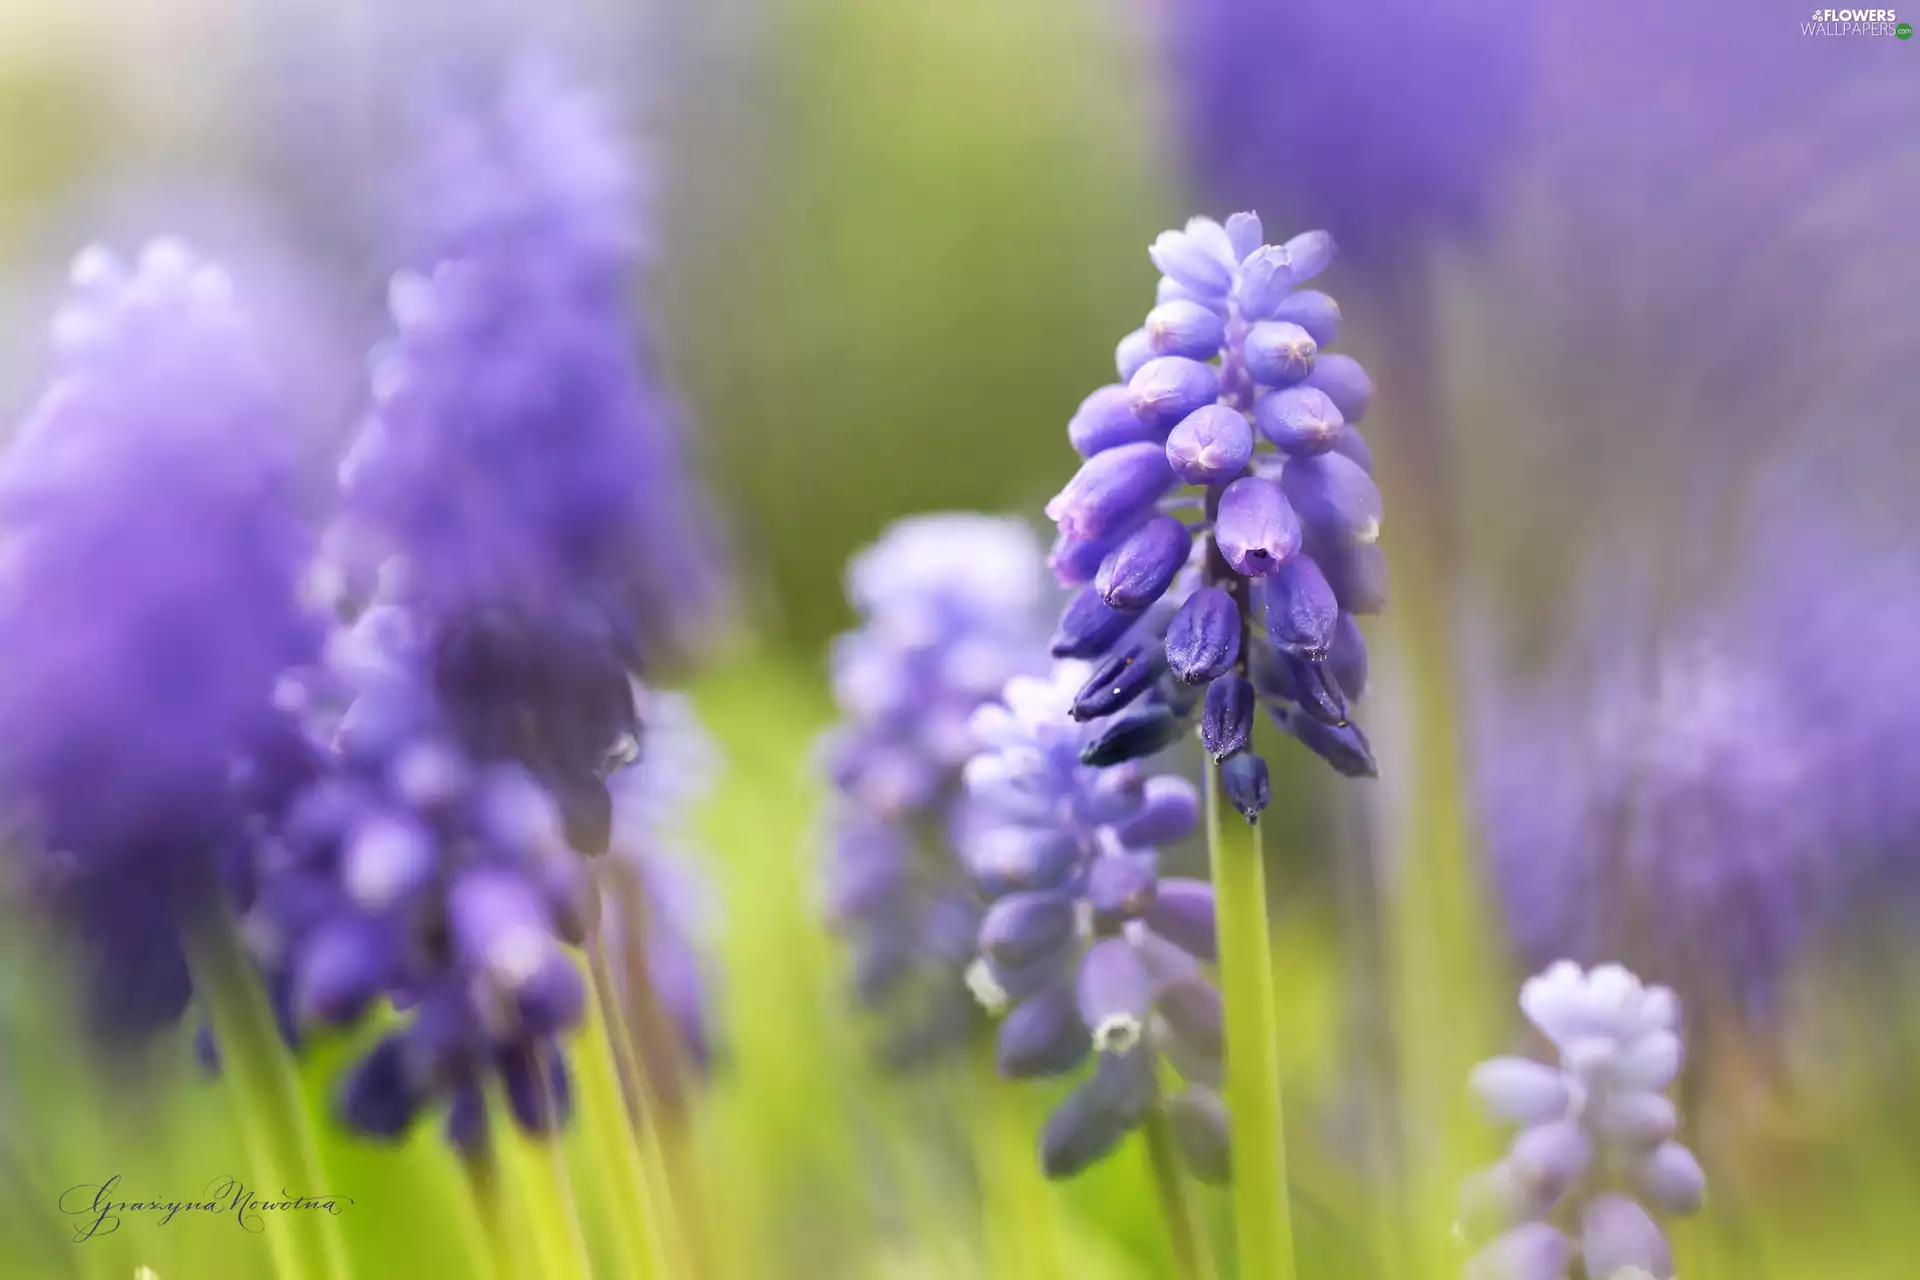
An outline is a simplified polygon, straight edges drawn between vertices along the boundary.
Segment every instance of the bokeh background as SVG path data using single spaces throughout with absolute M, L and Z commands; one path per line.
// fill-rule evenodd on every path
M 819 905 L 814 740 L 831 719 L 824 648 L 850 620 L 840 581 L 846 558 L 902 513 L 956 508 L 1037 515 L 1073 465 L 1062 427 L 1151 302 L 1151 237 L 1191 213 L 1257 208 L 1282 232 L 1327 226 L 1344 248 L 1330 281 L 1380 393 L 1369 426 L 1387 499 L 1396 602 L 1373 630 L 1379 673 L 1369 712 L 1384 777 L 1348 783 L 1281 746 L 1268 846 L 1303 1275 L 1447 1276 L 1454 1188 L 1496 1140 L 1465 1108 L 1465 1069 L 1520 1042 L 1513 990 L 1545 952 L 1607 950 L 1690 995 L 1687 1131 L 1710 1175 L 1709 1208 L 1679 1239 L 1684 1277 L 1908 1277 L 1920 1244 L 1920 1025 L 1915 1019 L 1920 590 L 1912 509 L 1920 367 L 1920 48 L 1893 38 L 1807 36 L 1787 0 L 1348 0 L 968 0 L 707 0 L 685 4 L 437 7 L 361 0 L 0 0 L 0 406 L 11 423 L 33 396 L 64 262 L 83 244 L 173 230 L 254 264 L 301 302 L 317 462 L 338 442 L 384 299 L 395 122 L 438 64 L 509 42 L 554 52 L 623 105 L 645 150 L 655 246 L 644 302 L 741 576 L 740 622 L 705 665 L 669 678 L 691 692 L 728 762 L 697 839 L 714 879 L 724 1059 L 694 1115 L 715 1274 L 748 1278 L 984 1276 L 968 1130 L 988 1115 L 964 1071 L 899 1078 L 878 1070 Z M 267 1253 L 228 1222 L 180 1221 L 74 1245 L 58 1192 L 116 1171 L 137 1185 L 187 1191 L 241 1164 L 227 1103 L 179 1042 L 131 1064 L 100 1060 L 73 1026 L 64 967 L 27 920 L 0 932 L 0 1273 L 10 1276 L 265 1276 Z M 462 1274 L 471 1233 L 454 1163 L 429 1131 L 396 1152 L 327 1133 L 361 1275 Z M 1058 1191 L 1074 1277 L 1167 1275 L 1143 1154 L 1130 1149 Z M 1597 836 L 1598 722 L 1655 761 L 1683 755 L 1692 789 L 1641 805 L 1639 833 Z M 1767 842 L 1812 805 L 1860 819 L 1781 856 Z M 1789 772 L 1725 781 L 1762 731 L 1797 749 Z M 1776 682 L 1742 702 L 1699 693 L 1751 658 Z M 316 1111 L 352 1046 L 325 1045 L 302 1068 Z M 1690 678 L 1657 656 L 1705 631 Z M 1650 925 L 1633 904 L 1648 892 L 1673 908 Z M 1592 937 L 1586 904 L 1629 924 Z M 588 1227 L 615 1209 L 581 1184 Z

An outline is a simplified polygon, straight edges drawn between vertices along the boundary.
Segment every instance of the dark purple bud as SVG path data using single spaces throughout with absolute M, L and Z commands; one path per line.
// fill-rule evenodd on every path
M 569 946 L 585 945 L 592 924 L 601 917 L 598 891 L 587 865 L 579 858 L 561 852 L 541 856 L 533 872 L 557 936 Z
M 540 1036 L 553 1035 L 576 1026 L 584 1013 L 585 991 L 578 969 L 566 955 L 554 948 L 534 972 L 513 989 L 516 997 L 516 1011 L 520 1028 L 528 1034 Z
M 613 818 L 612 799 L 603 780 L 588 769 L 570 769 L 547 778 L 547 784 L 562 816 L 567 844 L 576 851 L 591 856 L 605 854 L 610 844 Z
M 510 1111 L 521 1127 L 529 1133 L 542 1134 L 557 1132 L 571 1115 L 571 1092 L 569 1076 L 558 1047 L 542 1040 L 506 1047 L 497 1053 L 496 1062 L 504 1087 Z
M 1363 421 L 1373 395 L 1373 384 L 1359 362 L 1343 354 L 1329 352 L 1319 357 L 1306 380 L 1307 384 L 1324 391 L 1338 408 L 1348 424 L 1357 424 Z
M 1207 688 L 1200 726 L 1201 742 L 1217 762 L 1246 749 L 1250 744 L 1256 699 L 1252 684 L 1238 673 L 1230 673 L 1217 679 Z
M 1376 777 L 1379 770 L 1365 735 L 1354 721 L 1339 727 L 1328 726 L 1293 710 L 1275 707 L 1270 714 L 1292 736 L 1329 763 L 1338 773 L 1351 778 Z
M 903 839 L 891 828 L 875 822 L 858 822 L 839 831 L 827 875 L 826 908 L 831 919 L 842 922 L 872 917 L 893 908 L 907 886 L 907 870 L 910 860 Z
M 1266 628 L 1273 641 L 1282 648 L 1308 658 L 1323 658 L 1330 650 L 1340 611 L 1336 595 L 1315 560 L 1306 554 L 1290 557 L 1263 585 Z
M 1204 405 L 1213 402 L 1219 396 L 1219 377 L 1213 366 L 1180 356 L 1164 356 L 1148 361 L 1128 382 L 1134 410 L 1143 423 L 1163 435 L 1185 417 Z
M 1156 994 L 1156 1009 L 1170 1030 L 1195 1051 L 1215 1059 L 1222 1059 L 1224 1054 L 1223 1006 L 1219 991 L 1205 979 L 1196 977 L 1163 985 Z
M 1115 447 L 1089 458 L 1062 491 L 1047 504 L 1046 514 L 1055 521 L 1063 535 L 1079 542 L 1116 536 L 1130 529 L 1176 481 L 1162 445 L 1148 441 Z
M 1139 1043 L 1152 1010 L 1154 983 L 1142 958 L 1129 941 L 1119 936 L 1096 941 L 1081 962 L 1077 982 L 1077 1000 L 1082 1021 L 1092 1034 L 1094 1048 L 1103 1054 L 1128 1055 Z
M 1358 428 L 1349 423 L 1340 428 L 1336 435 L 1332 446 L 1334 450 L 1349 458 L 1370 474 L 1373 470 L 1373 460 L 1370 448 Z
M 384 933 L 375 923 L 362 917 L 347 917 L 330 923 L 314 932 L 299 949 L 295 964 L 293 995 L 297 1022 L 316 1021 L 335 1026 L 346 1026 L 356 1021 L 382 990 L 390 970 Z
M 1274 312 L 1272 319 L 1294 323 L 1307 330 L 1319 347 L 1327 347 L 1337 340 L 1341 321 L 1341 314 L 1338 304 L 1329 294 L 1316 290 L 1302 290 L 1292 293 L 1282 300 Z
M 1297 324 L 1281 321 L 1263 321 L 1254 325 L 1247 335 L 1244 346 L 1244 357 L 1247 373 L 1255 382 L 1272 387 L 1290 386 L 1303 380 L 1314 367 L 1317 344 L 1307 330 Z
M 1150 930 L 1199 960 L 1213 963 L 1218 957 L 1214 891 L 1210 883 L 1196 879 L 1165 878 L 1160 881 L 1154 903 L 1149 907 L 1144 918 Z
M 1327 269 L 1331 264 L 1336 252 L 1335 243 L 1331 234 L 1324 230 L 1313 230 L 1294 236 L 1282 247 L 1291 269 L 1292 282 L 1297 285 L 1312 279 Z
M 210 1075 L 217 1076 L 221 1068 L 221 1061 L 217 1043 L 210 1024 L 202 1023 L 196 1027 L 193 1042 L 193 1050 L 196 1063 L 202 1071 Z
M 1156 846 L 1182 840 L 1196 828 L 1199 817 L 1199 801 L 1193 785 L 1181 776 L 1168 774 L 1151 777 L 1144 783 L 1144 797 L 1141 808 L 1114 829 L 1120 840 L 1129 847 Z
M 1124 384 L 1111 384 L 1096 390 L 1085 398 L 1067 425 L 1070 444 L 1083 457 L 1089 457 L 1119 445 L 1157 438 L 1134 414 L 1128 390 Z
M 1323 392 L 1311 386 L 1291 386 L 1262 395 L 1255 407 L 1255 423 L 1266 438 L 1291 457 L 1297 459 L 1321 454 L 1335 448 L 1345 427 L 1344 419 L 1331 399 Z
M 1348 722 L 1346 700 L 1328 660 L 1308 660 L 1286 649 L 1274 652 L 1274 672 L 1282 676 L 1276 691 L 1298 704 L 1306 714 L 1326 725 L 1337 727 Z
M 1094 583 L 1106 604 L 1119 611 L 1138 614 L 1163 596 L 1192 553 L 1192 535 L 1185 525 L 1171 515 L 1155 515 L 1114 549 L 1102 564 Z
M 1294 282 L 1293 270 L 1285 249 L 1268 245 L 1250 255 L 1243 261 L 1236 289 L 1242 315 L 1251 320 L 1271 319 L 1283 303 Z
M 1104 558 L 1152 511 L 1149 507 L 1144 509 L 1133 524 L 1111 536 L 1097 539 L 1081 540 L 1058 534 L 1050 551 L 1049 564 L 1058 582 L 1064 587 L 1091 584 Z
M 1142 328 L 1128 333 L 1117 345 L 1115 353 L 1116 372 L 1123 383 L 1131 379 L 1137 371 L 1157 354 L 1154 350 L 1149 334 Z
M 1089 586 L 1076 595 L 1064 611 L 1051 643 L 1051 654 L 1057 658 L 1091 658 L 1106 653 L 1138 619 L 1136 615 L 1122 613 L 1107 605 L 1096 588 Z
M 1073 871 L 1080 851 L 1071 834 L 1065 830 L 1008 825 L 981 832 L 970 841 L 966 858 L 981 895 L 991 901 L 1011 894 L 1057 889 Z
M 1385 608 L 1388 597 L 1388 572 L 1385 554 L 1377 543 L 1359 543 L 1347 542 L 1316 548 L 1314 558 L 1322 570 L 1343 610 L 1358 615 L 1377 615 Z
M 1108 1095 L 1112 1090 L 1102 1089 L 1097 1076 L 1078 1085 L 1048 1116 L 1040 1137 L 1040 1163 L 1047 1178 L 1057 1180 L 1075 1176 L 1112 1152 L 1133 1126 Z
M 1074 719 L 1083 722 L 1107 716 L 1125 708 L 1143 695 L 1160 676 L 1164 668 L 1163 650 L 1159 642 L 1150 638 L 1136 641 L 1104 660 L 1075 697 L 1070 713 Z
M 409 1129 L 424 1100 L 409 1077 L 404 1041 L 397 1035 L 389 1035 L 352 1069 L 344 1083 L 336 1105 L 342 1124 L 358 1134 L 387 1139 L 399 1139 Z
M 1177 679 L 1190 684 L 1202 684 L 1215 679 L 1231 669 L 1240 654 L 1242 622 L 1238 606 L 1232 596 L 1218 587 L 1208 586 L 1197 589 L 1181 606 L 1169 624 L 1165 639 L 1166 662 Z
M 1002 1076 L 1013 1079 L 1055 1076 L 1071 1071 L 1083 1061 L 1091 1050 L 1091 1037 L 1080 1018 L 1075 991 L 1071 983 L 1054 983 L 1017 1004 L 1006 1016 L 997 1030 L 995 1048 L 996 1067 Z
M 1197 301 L 1177 299 L 1158 304 L 1147 316 L 1145 329 L 1155 354 L 1162 356 L 1179 356 L 1201 361 L 1209 360 L 1217 354 L 1225 339 L 1225 319 L 1213 309 Z
M 1220 764 L 1222 786 L 1228 801 L 1250 823 L 1255 822 L 1270 802 L 1270 789 L 1267 766 L 1263 758 L 1249 751 L 1244 751 Z
M 998 964 L 984 957 L 975 963 L 985 970 L 980 977 L 991 991 L 974 986 L 975 997 L 991 1008 L 1022 1001 L 1056 983 L 1064 982 L 1070 986 L 1077 949 L 1075 939 L 1071 937 L 1026 964 L 1011 966 Z M 969 969 L 969 986 L 977 980 L 974 971 Z
M 1219 1095 L 1207 1088 L 1189 1088 L 1165 1102 L 1166 1114 L 1181 1155 L 1196 1178 L 1211 1184 L 1224 1184 L 1231 1179 L 1230 1142 L 1228 1113 Z
M 1107 933 L 1117 932 L 1125 922 L 1140 917 L 1154 900 L 1157 884 L 1151 855 L 1116 853 L 1095 857 L 1088 869 L 1086 896 L 1091 907 L 1095 927 Z
M 1350 702 L 1363 698 L 1367 686 L 1369 671 L 1369 662 L 1365 639 L 1353 614 L 1343 612 L 1340 616 L 1327 662 L 1343 692 Z
M 1284 467 L 1280 485 L 1315 544 L 1372 543 L 1378 539 L 1383 511 L 1381 496 L 1371 477 L 1362 467 L 1336 451 L 1293 460 Z
M 1196 1050 L 1177 1037 L 1167 1036 L 1156 1046 L 1184 1081 L 1217 1090 L 1224 1084 L 1224 1064 L 1221 1058 L 1207 1055 Z
M 1179 717 L 1165 707 L 1150 707 L 1144 710 L 1137 710 L 1113 721 L 1081 749 L 1080 760 L 1082 764 L 1095 767 L 1106 767 L 1149 756 L 1167 747 L 1179 737 L 1183 729 Z
M 1226 405 L 1211 403 L 1203 405 L 1179 421 L 1167 438 L 1166 449 L 1169 462 L 1181 479 L 1191 484 L 1206 485 L 1226 481 L 1240 474 L 1252 458 L 1254 443 L 1252 428 L 1242 413 Z
M 1278 486 L 1262 477 L 1250 476 L 1233 481 L 1220 496 L 1214 531 L 1215 541 L 1224 559 L 1235 572 L 1247 577 L 1262 577 L 1273 574 L 1301 548 L 1302 525 Z
M 460 1153 L 468 1155 L 478 1154 L 485 1149 L 488 1129 L 484 1092 L 475 1084 L 466 1082 L 451 1091 L 445 1123 L 445 1133 L 450 1144 Z
M 1075 925 L 1073 904 L 1067 897 L 1051 893 L 1035 892 L 1013 894 L 1000 899 L 989 908 L 982 922 L 980 937 L 981 950 L 995 965 L 1011 970 L 1047 957 L 1072 939 Z

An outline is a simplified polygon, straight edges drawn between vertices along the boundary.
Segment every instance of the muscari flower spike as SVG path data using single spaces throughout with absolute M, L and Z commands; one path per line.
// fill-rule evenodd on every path
M 1091 673 L 1086 663 L 1061 661 L 1050 677 L 1019 676 L 1007 684 L 1003 701 L 982 707 L 972 720 L 982 751 L 965 768 L 976 817 L 962 851 L 976 890 L 988 903 L 968 981 L 981 1005 L 1001 1017 L 995 1046 L 998 1070 L 1011 1079 L 1070 1074 L 1092 1058 L 1091 1070 L 1046 1121 L 1039 1157 L 1048 1177 L 1070 1177 L 1108 1155 L 1156 1107 L 1162 1107 L 1195 1174 L 1216 1182 L 1228 1176 L 1225 1108 L 1218 1094 L 1223 1075 L 1222 1000 L 1202 968 L 1218 958 L 1212 887 L 1203 881 L 1159 877 L 1157 846 L 1184 839 L 1199 822 L 1194 786 L 1176 775 L 1149 775 L 1138 760 L 1084 764 L 1087 753 L 1111 728 L 1076 717 L 1075 704 Z M 1187 1084 L 1171 1097 L 1163 1093 L 1156 1066 L 1164 1056 Z
M 1685 1216 L 1700 1208 L 1705 1178 L 1693 1153 L 1674 1139 L 1680 1118 L 1666 1093 L 1682 1067 L 1678 1000 L 1666 987 L 1648 987 L 1618 964 L 1587 970 L 1564 960 L 1523 984 L 1520 1008 L 1560 1055 L 1558 1066 L 1518 1057 L 1493 1058 L 1474 1069 L 1471 1086 L 1491 1117 L 1522 1126 L 1503 1160 L 1474 1177 L 1466 1195 L 1462 1229 L 1492 1239 L 1465 1264 L 1464 1280 L 1566 1280 L 1577 1258 L 1588 1280 L 1674 1280 L 1667 1241 L 1654 1215 Z
M 961 784 L 961 770 L 976 749 L 969 720 L 1015 674 L 1045 669 L 1045 635 L 1038 609 L 1046 586 L 1043 550 L 1026 525 L 1014 518 L 937 513 L 900 520 L 849 565 L 848 594 L 863 623 L 834 642 L 833 687 L 844 718 L 822 746 L 826 768 L 836 788 L 827 877 L 827 910 L 851 943 L 854 991 L 885 1023 L 882 1058 L 902 1067 L 926 1061 L 980 1025 L 963 980 L 979 923 L 979 905 L 953 847 L 977 820 Z
M 1157 305 L 1116 350 L 1119 381 L 1089 394 L 1068 425 L 1069 439 L 1086 461 L 1046 510 L 1060 530 L 1050 561 L 1061 584 L 1080 588 L 1062 618 L 1052 651 L 1059 658 L 1105 659 L 1083 692 L 1082 714 L 1107 717 L 1157 690 L 1162 714 L 1145 713 L 1097 755 L 1109 761 L 1149 754 L 1171 739 L 1165 723 L 1203 700 L 1202 734 L 1236 806 L 1252 821 L 1267 802 L 1266 765 L 1249 751 L 1252 710 L 1259 703 L 1293 736 L 1349 777 L 1375 773 L 1372 750 L 1348 711 L 1366 688 L 1366 648 L 1355 618 L 1384 607 L 1387 570 L 1378 542 L 1382 510 L 1366 445 L 1357 428 L 1372 398 L 1371 382 L 1356 361 L 1326 349 L 1339 337 L 1340 312 L 1332 297 L 1304 286 L 1330 265 L 1334 243 L 1325 232 L 1308 232 L 1280 246 L 1265 245 L 1259 218 L 1243 212 L 1220 224 L 1202 217 L 1157 238 L 1149 254 L 1162 273 Z
M 10 444 L 0 474 L 0 797 L 28 888 L 77 936 L 94 1026 L 113 1042 L 130 1043 L 173 1022 L 192 994 L 179 930 L 217 917 L 223 859 L 245 836 L 248 803 L 233 783 L 236 763 L 276 734 L 273 694 L 279 671 L 317 652 L 322 627 L 301 606 L 300 581 L 309 552 L 307 532 L 295 514 L 291 419 L 282 384 L 226 274 L 174 240 L 154 240 L 131 263 L 95 247 L 74 260 L 69 297 L 52 324 L 56 376 Z

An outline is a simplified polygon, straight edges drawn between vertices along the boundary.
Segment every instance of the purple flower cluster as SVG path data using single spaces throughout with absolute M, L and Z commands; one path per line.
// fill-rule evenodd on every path
M 1050 677 L 1017 677 L 1007 684 L 1003 700 L 976 711 L 972 729 L 983 750 L 966 765 L 966 787 L 976 811 L 963 848 L 967 870 L 988 907 L 978 930 L 979 955 L 968 975 L 977 1000 L 1002 1018 L 995 1043 L 998 1069 L 1012 1079 L 1071 1073 L 1093 1055 L 1095 1067 L 1048 1118 L 1041 1140 L 1041 1163 L 1049 1177 L 1069 1177 L 1109 1154 L 1156 1106 L 1164 1107 L 1190 1164 L 1201 1177 L 1219 1181 L 1228 1175 L 1226 1113 L 1218 1093 L 1223 1073 L 1222 1000 L 1201 967 L 1217 958 L 1213 891 L 1204 881 L 1159 877 L 1157 846 L 1185 838 L 1198 822 L 1198 798 L 1191 784 L 1176 775 L 1148 775 L 1139 761 L 1083 764 L 1087 749 L 1108 731 L 1077 719 L 1073 709 L 1089 673 L 1085 664 L 1065 660 Z M 1189 1084 L 1171 1097 L 1163 1096 L 1156 1066 L 1163 1055 Z
M 235 763 L 276 735 L 272 695 L 280 672 L 317 652 L 321 626 L 301 609 L 299 588 L 309 546 L 293 507 L 293 445 L 282 384 L 227 276 L 175 241 L 156 240 L 131 263 L 94 248 L 75 259 L 69 297 L 53 322 L 56 374 L 0 463 L 0 798 L 28 885 L 79 938 L 95 1024 L 112 1039 L 133 1040 L 178 1018 L 192 993 L 178 930 L 217 902 L 219 862 L 246 835 L 246 804 L 231 783 Z
M 1040 606 L 1046 588 L 1043 549 L 1025 524 L 1013 518 L 940 513 L 901 520 L 851 562 L 847 591 L 864 625 L 837 638 L 832 657 L 834 691 L 845 718 L 825 743 L 826 765 L 837 790 L 827 887 L 829 913 L 852 941 L 855 993 L 888 1018 L 884 1058 L 901 1065 L 922 1061 L 977 1026 L 978 1014 L 961 977 L 972 955 L 980 908 L 953 848 L 977 820 L 961 788 L 961 770 L 977 748 L 969 724 L 976 709 L 997 696 L 1010 677 L 1047 666 Z
M 1692 1153 L 1674 1139 L 1679 1116 L 1665 1093 L 1680 1071 L 1679 1005 L 1671 990 L 1646 986 L 1617 964 L 1586 971 L 1563 960 L 1522 987 L 1520 1007 L 1560 1054 L 1558 1067 L 1516 1057 L 1495 1058 L 1474 1069 L 1472 1086 L 1491 1116 L 1523 1126 L 1503 1160 L 1477 1176 L 1469 1188 L 1463 1223 L 1469 1230 L 1498 1233 L 1465 1267 L 1466 1280 L 1565 1280 L 1577 1254 L 1591 1280 L 1674 1280 L 1668 1244 L 1652 1212 L 1683 1216 L 1699 1209 L 1705 1178 Z
M 1334 244 L 1324 232 L 1305 233 L 1280 246 L 1265 245 L 1259 218 L 1243 212 L 1220 224 L 1202 217 L 1160 236 L 1148 252 L 1161 272 L 1157 305 L 1116 350 L 1120 381 L 1089 394 L 1068 425 L 1069 439 L 1086 462 L 1046 510 L 1060 530 L 1051 561 L 1062 584 L 1082 587 L 1063 615 L 1052 649 L 1056 657 L 1100 659 L 1074 709 L 1080 717 L 1109 716 L 1158 691 L 1094 750 L 1108 762 L 1147 754 L 1172 740 L 1189 689 L 1206 688 L 1200 731 L 1235 805 L 1252 820 L 1267 802 L 1267 767 L 1249 748 L 1255 706 L 1264 700 L 1281 726 L 1344 774 L 1363 777 L 1376 771 L 1371 748 L 1347 712 L 1366 686 L 1366 647 L 1354 616 L 1379 611 L 1386 599 L 1386 566 L 1377 541 L 1383 512 L 1366 444 L 1357 429 L 1372 397 L 1371 381 L 1354 359 L 1325 350 L 1340 333 L 1340 309 L 1326 293 L 1300 288 L 1331 264 Z M 1173 609 L 1162 621 L 1147 612 L 1178 587 Z

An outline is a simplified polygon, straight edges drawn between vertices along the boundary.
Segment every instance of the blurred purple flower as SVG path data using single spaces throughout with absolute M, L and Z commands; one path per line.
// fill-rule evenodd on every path
M 960 977 L 972 953 L 979 909 L 952 848 L 974 821 L 959 787 L 962 768 L 976 747 L 968 722 L 975 709 L 997 696 L 1009 677 L 1047 665 L 1040 609 L 1046 588 L 1042 549 L 1031 531 L 1017 518 L 935 513 L 901 520 L 850 562 L 846 589 L 863 625 L 837 638 L 832 655 L 832 684 L 844 719 L 822 745 L 826 768 L 837 790 L 827 874 L 828 911 L 850 938 L 857 994 L 887 1015 L 885 1058 L 905 1066 L 937 1053 L 978 1022 Z
M 181 1014 L 191 991 L 176 930 L 189 918 L 217 910 L 217 857 L 240 837 L 248 814 L 233 784 L 235 766 L 276 734 L 276 677 L 318 649 L 319 624 L 301 608 L 299 588 L 310 544 L 292 506 L 294 445 L 281 386 L 226 275 L 175 241 L 155 240 L 130 264 L 94 248 L 75 259 L 70 297 L 54 320 L 55 377 L 10 445 L 0 483 L 0 792 L 30 861 L 26 882 L 49 895 L 52 914 L 78 930 L 95 1020 L 105 1034 L 132 1040 Z

